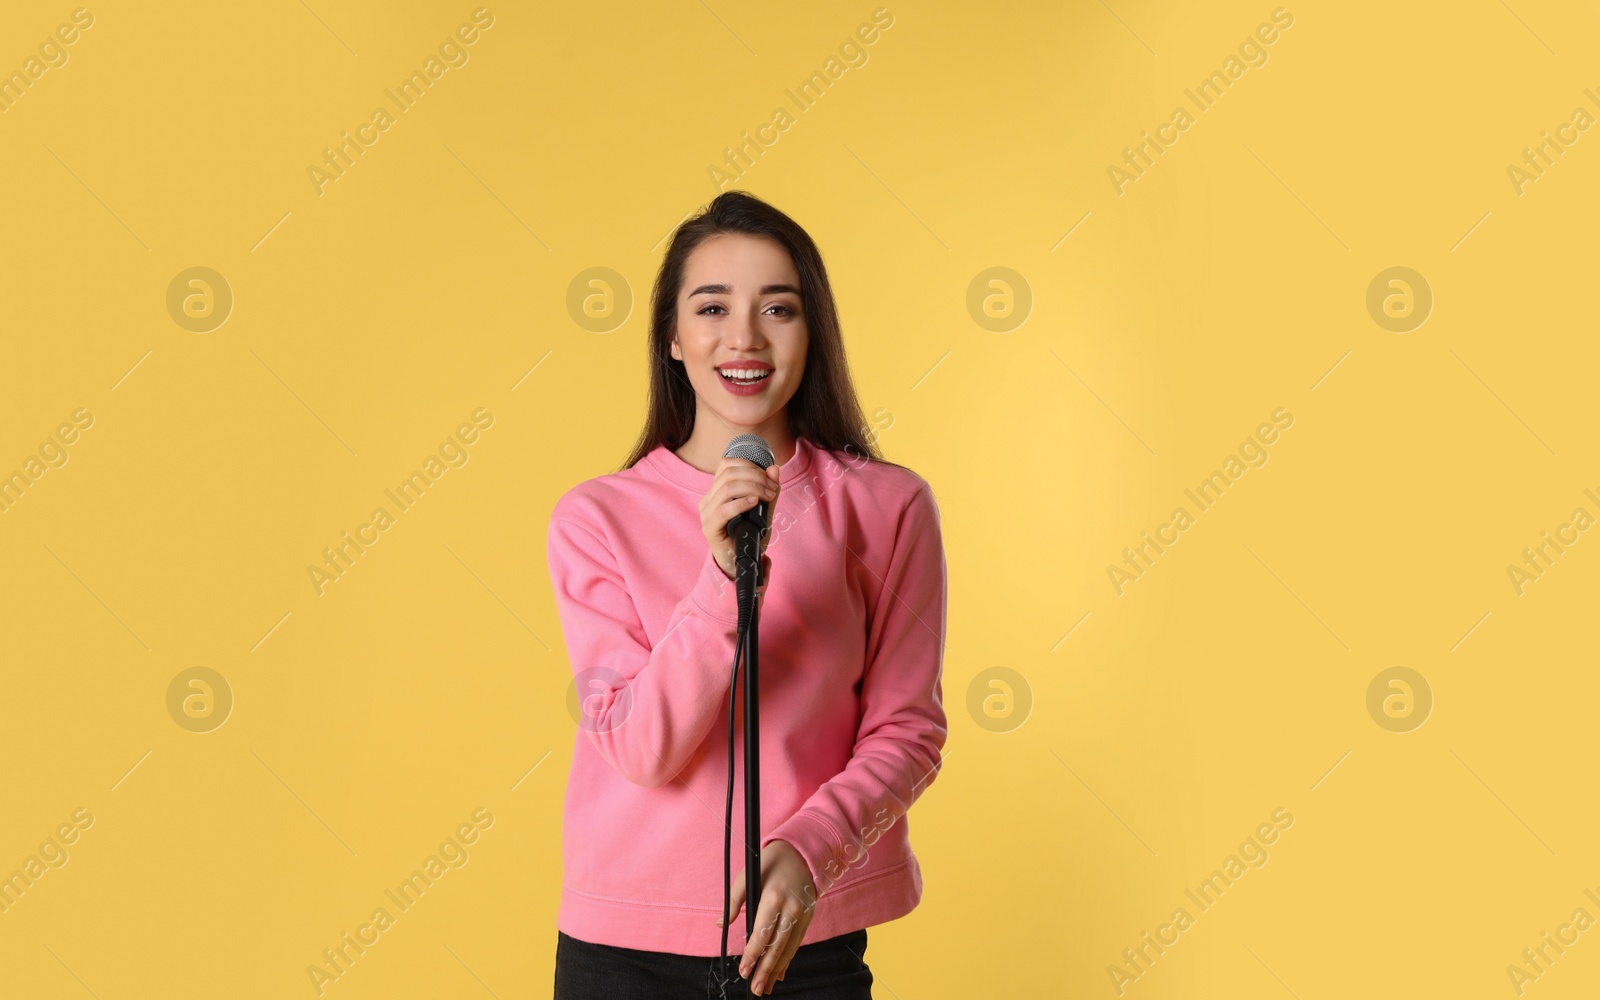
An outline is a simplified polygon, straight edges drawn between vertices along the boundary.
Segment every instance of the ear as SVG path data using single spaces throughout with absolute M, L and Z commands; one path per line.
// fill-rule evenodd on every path
M 680 348 L 676 336 L 674 336 L 670 344 L 670 352 L 672 357 L 677 360 L 683 360 Z

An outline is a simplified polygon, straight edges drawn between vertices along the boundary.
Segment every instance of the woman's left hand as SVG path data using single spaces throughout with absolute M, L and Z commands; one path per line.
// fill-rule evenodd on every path
M 751 989 L 757 996 L 770 993 L 775 982 L 782 978 L 814 915 L 816 889 L 808 865 L 796 849 L 784 840 L 773 840 L 761 853 L 761 899 L 756 911 L 755 927 L 740 962 L 740 975 L 751 979 Z M 745 896 L 745 873 L 742 868 L 731 886 L 729 911 L 733 919 L 740 912 Z

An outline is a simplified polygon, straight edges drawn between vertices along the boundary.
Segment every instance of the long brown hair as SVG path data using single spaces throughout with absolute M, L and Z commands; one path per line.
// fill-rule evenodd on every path
M 677 322 L 677 301 L 689 255 L 702 241 L 717 234 L 736 233 L 773 239 L 789 253 L 798 274 L 808 335 L 807 357 L 801 381 L 787 407 L 792 432 L 820 448 L 895 466 L 882 457 L 874 435 L 866 435 L 866 423 L 849 374 L 835 301 L 821 255 L 811 236 L 782 211 L 745 192 L 732 189 L 717 196 L 701 213 L 677 226 L 658 272 L 652 293 L 649 344 L 650 381 L 646 421 L 636 445 L 622 468 L 630 468 L 661 444 L 675 451 L 690 437 L 696 416 L 695 396 L 683 362 L 671 357 L 670 346 Z

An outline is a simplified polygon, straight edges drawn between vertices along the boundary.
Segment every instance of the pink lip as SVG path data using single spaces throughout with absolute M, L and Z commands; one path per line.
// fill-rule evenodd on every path
M 760 382 L 748 385 L 739 385 L 717 374 L 717 380 L 726 390 L 735 395 L 744 396 L 752 396 L 761 393 L 772 380 L 772 375 L 768 376 Z M 762 362 L 742 362 L 736 364 L 731 362 L 723 367 L 745 370 L 757 370 L 770 371 L 774 370 L 772 365 Z

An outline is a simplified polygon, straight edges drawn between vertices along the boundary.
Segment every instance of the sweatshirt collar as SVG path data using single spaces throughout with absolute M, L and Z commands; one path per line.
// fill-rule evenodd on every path
M 647 454 L 646 462 L 664 478 L 682 487 L 703 495 L 715 478 L 713 474 L 702 471 L 686 462 L 663 443 Z M 787 484 L 805 474 L 810 468 L 815 448 L 804 435 L 796 435 L 794 452 L 789 461 L 780 464 L 780 486 Z

